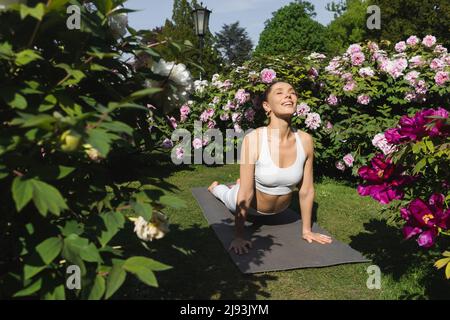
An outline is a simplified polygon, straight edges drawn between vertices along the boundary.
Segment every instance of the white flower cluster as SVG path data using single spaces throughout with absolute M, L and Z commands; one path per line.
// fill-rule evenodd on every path
M 176 64 L 173 62 L 167 62 L 163 59 L 161 59 L 152 65 L 151 69 L 153 73 L 166 77 L 175 84 L 177 90 L 172 90 L 172 92 L 168 94 L 167 100 L 174 105 L 178 105 L 183 104 L 187 100 L 188 96 L 188 92 L 190 92 L 192 88 L 192 80 L 191 75 L 189 71 L 184 64 Z M 160 86 L 161 83 L 147 79 L 146 84 L 147 87 Z
M 194 83 L 194 89 L 196 93 L 202 94 L 205 90 L 208 85 L 208 81 L 206 80 L 195 80 Z
M 159 211 L 154 211 L 153 215 L 150 221 L 147 221 L 141 216 L 134 221 L 135 225 L 134 231 L 141 240 L 147 241 L 151 241 L 154 239 L 161 239 L 165 234 L 169 232 L 169 226 L 167 217 Z

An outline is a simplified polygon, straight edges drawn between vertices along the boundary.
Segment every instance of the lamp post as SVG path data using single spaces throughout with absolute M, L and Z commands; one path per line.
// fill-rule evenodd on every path
M 192 12 L 193 18 L 194 19 L 195 31 L 196 35 L 199 37 L 200 51 L 200 65 L 202 62 L 202 54 L 204 43 L 204 38 L 208 30 L 209 20 L 210 15 L 212 11 L 209 10 L 205 7 L 203 7 L 203 3 L 201 2 L 200 6 L 196 7 Z M 201 71 L 200 73 L 200 80 L 202 80 Z

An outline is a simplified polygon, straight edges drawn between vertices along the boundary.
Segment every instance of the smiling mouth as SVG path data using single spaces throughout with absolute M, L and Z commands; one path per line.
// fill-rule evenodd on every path
M 288 106 L 292 107 L 293 105 L 293 103 L 291 102 L 286 102 L 281 104 L 284 106 Z

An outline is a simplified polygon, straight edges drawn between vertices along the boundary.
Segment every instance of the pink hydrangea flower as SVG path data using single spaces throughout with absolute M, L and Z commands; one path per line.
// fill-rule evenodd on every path
M 409 37 L 406 41 L 407 44 L 411 46 L 413 46 L 417 45 L 420 41 L 420 40 L 417 36 L 413 35 Z
M 414 68 L 419 67 L 424 63 L 421 57 L 422 56 L 416 56 L 412 57 L 409 61 L 411 64 L 411 68 Z
M 442 86 L 448 81 L 449 81 L 449 73 L 444 71 L 438 71 L 435 76 L 434 78 L 437 85 Z
M 344 163 L 349 167 L 352 167 L 353 165 L 354 160 L 353 156 L 349 153 L 350 154 L 345 155 L 343 158 Z
M 347 82 L 343 89 L 345 91 L 353 91 L 356 87 L 356 82 L 352 81 L 348 82 Z
M 173 143 L 170 139 L 166 138 L 162 143 L 162 147 L 166 149 L 169 149 L 173 147 Z
M 353 44 L 351 45 L 350 45 L 346 52 L 351 55 L 362 51 L 362 47 L 358 44 Z
M 379 133 L 373 138 L 372 143 L 373 145 L 381 150 L 382 150 L 385 155 L 388 155 L 396 151 L 397 149 L 398 148 L 394 145 L 389 143 L 388 142 L 385 137 L 384 133 Z
M 196 149 L 200 149 L 202 146 L 202 140 L 199 138 L 195 138 L 192 143 L 192 144 L 195 150 Z
M 396 51 L 400 53 L 405 51 L 406 49 L 406 45 L 405 41 L 401 41 L 397 43 L 396 42 L 395 49 Z
M 445 62 L 440 59 L 436 58 L 435 59 L 434 58 L 430 64 L 430 68 L 434 70 L 442 70 L 445 66 Z
M 420 74 L 419 72 L 415 71 L 411 71 L 404 76 L 405 80 L 407 80 L 410 84 L 410 85 L 414 86 L 416 83 Z
M 359 95 L 357 99 L 357 102 L 363 105 L 367 105 L 369 104 L 371 100 L 369 96 L 367 95 Z
M 261 71 L 261 82 L 269 84 L 273 82 L 273 81 L 276 77 L 276 73 L 275 71 L 271 69 L 266 68 Z
M 305 121 L 306 127 L 315 130 L 320 127 L 321 121 L 320 116 L 318 113 L 312 112 L 310 114 L 309 112 Z
M 366 68 L 361 68 L 359 71 L 359 75 L 363 77 L 373 77 L 374 75 L 374 70 L 369 67 L 364 67 Z
M 250 96 L 244 89 L 239 89 L 236 93 L 235 95 L 235 99 L 238 103 L 242 105 L 243 104 L 249 100 Z
M 310 111 L 310 107 L 305 103 L 303 102 L 298 105 L 297 104 L 296 112 L 298 116 L 303 116 L 307 115 Z
M 409 92 L 405 95 L 404 99 L 409 102 L 410 102 L 416 99 L 417 97 L 416 93 L 414 92 Z
M 243 114 L 239 113 L 236 112 L 232 114 L 232 121 L 233 123 L 237 123 L 241 121 L 242 117 L 242 115 Z
M 435 37 L 431 35 L 426 35 L 428 36 L 425 36 L 422 42 L 422 44 L 426 46 L 427 47 L 431 47 L 436 43 L 436 39 Z
M 331 93 L 327 99 L 327 103 L 330 105 L 335 106 L 338 104 L 338 98 L 334 95 L 332 94 Z
M 345 167 L 346 169 L 344 162 L 340 160 L 338 161 L 336 161 L 335 164 L 336 168 L 341 171 L 345 171 Z
M 178 147 L 176 150 L 176 155 L 177 159 L 182 159 L 184 155 L 184 151 L 182 147 Z
M 228 113 L 224 113 L 220 115 L 220 119 L 223 121 L 225 121 L 229 120 L 229 115 Z
M 360 66 L 365 61 L 365 57 L 363 53 L 361 52 L 357 52 L 351 55 L 351 59 L 352 65 L 356 66 Z

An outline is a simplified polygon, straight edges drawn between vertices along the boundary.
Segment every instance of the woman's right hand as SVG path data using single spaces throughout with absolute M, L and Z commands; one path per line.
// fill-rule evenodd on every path
M 238 238 L 233 239 L 228 250 L 234 250 L 235 253 L 240 255 L 243 253 L 248 253 L 247 245 L 250 248 L 252 248 L 252 246 L 251 242 L 242 238 L 236 237 Z

